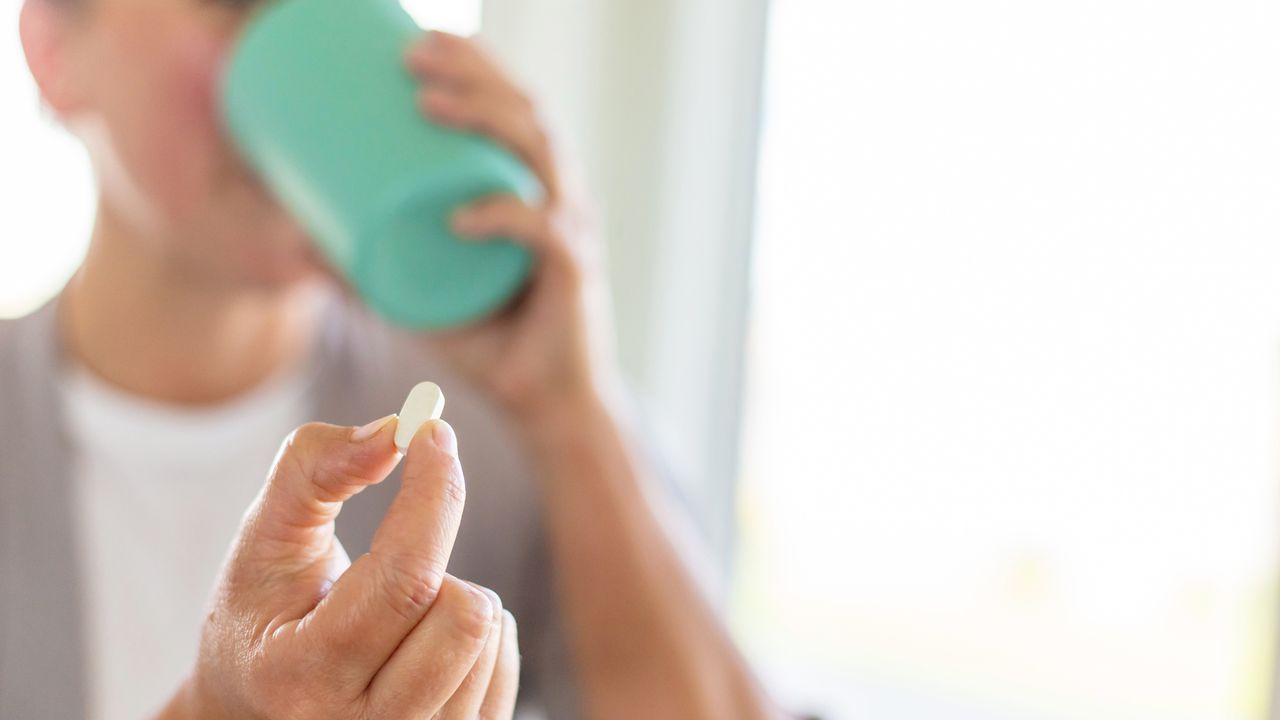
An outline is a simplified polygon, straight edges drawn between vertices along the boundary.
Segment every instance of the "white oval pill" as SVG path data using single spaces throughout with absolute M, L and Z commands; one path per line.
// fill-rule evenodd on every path
M 405 452 L 420 427 L 430 420 L 440 419 L 445 403 L 445 398 L 438 385 L 432 382 L 421 382 L 410 391 L 400 412 L 394 443 L 401 452 Z

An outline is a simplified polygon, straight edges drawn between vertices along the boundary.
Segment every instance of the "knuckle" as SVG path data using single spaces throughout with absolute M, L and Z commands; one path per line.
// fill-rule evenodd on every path
M 550 147 L 549 135 L 540 120 L 534 107 L 519 104 L 516 111 L 519 121 L 514 127 L 513 133 L 520 139 L 520 143 L 528 153 L 536 155 L 545 155 Z
M 435 602 L 441 590 L 444 574 L 434 563 L 421 558 L 381 555 L 376 555 L 377 577 L 389 608 L 407 622 L 417 622 Z
M 491 609 L 490 622 L 497 626 L 501 626 L 503 615 L 506 612 L 500 596 L 493 590 L 488 587 L 473 583 L 471 584 L 486 596 L 490 603 Z
M 447 504 L 459 507 L 464 507 L 467 495 L 465 479 L 460 462 L 456 457 L 447 456 L 449 459 L 442 475 L 441 492 L 444 500 Z
M 310 422 L 297 427 L 290 435 L 291 442 L 288 444 L 292 448 L 299 448 L 304 450 L 312 446 L 325 434 L 329 427 L 323 423 L 315 422 Z
M 567 287 L 571 288 L 575 292 L 579 292 L 586 286 L 586 276 L 583 265 L 577 255 L 570 250 L 565 249 L 563 253 L 564 257 L 563 268 L 564 279 Z
M 321 423 L 312 422 L 297 427 L 287 435 L 280 448 L 277 464 L 282 460 L 305 467 L 309 465 L 313 450 L 319 443 L 327 426 Z
M 482 643 L 486 640 L 491 629 L 494 615 L 493 602 L 486 592 L 450 576 L 447 588 L 450 592 L 452 602 L 448 603 L 449 620 L 460 637 L 469 642 Z
M 561 223 L 554 213 L 550 212 L 543 212 L 538 214 L 534 229 L 539 236 L 549 240 L 558 240 L 563 238 L 563 228 Z
M 536 100 L 526 91 L 517 87 L 513 92 L 515 104 L 520 111 L 530 116 L 537 117 L 539 112 Z
M 530 120 L 532 127 L 531 133 L 536 147 L 545 151 L 549 154 L 555 154 L 551 152 L 554 144 L 552 137 L 537 105 L 531 102 L 528 108 Z

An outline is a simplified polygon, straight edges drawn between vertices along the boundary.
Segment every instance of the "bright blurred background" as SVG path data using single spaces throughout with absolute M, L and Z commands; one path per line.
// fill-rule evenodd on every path
M 793 707 L 835 718 L 1022 720 L 1134 718 L 1256 720 L 1269 716 L 1277 628 L 1277 436 L 1280 381 L 1280 7 L 1262 0 L 902 0 L 701 0 L 697 3 L 633 3 L 619 0 L 414 0 L 405 4 L 427 25 L 481 34 L 537 94 L 579 158 L 605 213 L 623 359 L 732 581 L 724 600 L 736 632 L 776 693 Z M 82 254 L 92 212 L 92 184 L 81 152 L 42 117 L 21 61 L 12 11 L 0 18 L 0 198 L 0 317 L 26 313 L 59 289 Z

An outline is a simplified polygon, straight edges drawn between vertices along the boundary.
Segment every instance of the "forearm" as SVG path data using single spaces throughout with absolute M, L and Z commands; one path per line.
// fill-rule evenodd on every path
M 770 715 L 764 696 L 715 613 L 684 566 L 654 511 L 661 499 L 650 497 L 648 475 L 605 402 L 590 399 L 561 406 L 526 425 L 526 434 L 540 473 L 560 591 L 590 717 L 755 718 Z

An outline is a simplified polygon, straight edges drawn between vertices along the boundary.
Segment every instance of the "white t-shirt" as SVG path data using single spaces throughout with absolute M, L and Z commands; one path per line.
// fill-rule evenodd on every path
M 241 517 L 261 487 L 282 438 L 312 415 L 309 399 L 310 372 L 300 370 L 274 379 L 256 390 L 224 406 L 199 410 L 183 409 L 144 401 L 109 387 L 83 370 L 70 370 L 63 384 L 73 457 L 73 470 L 84 572 L 90 720 L 137 720 L 159 709 L 193 668 L 206 601 Z

